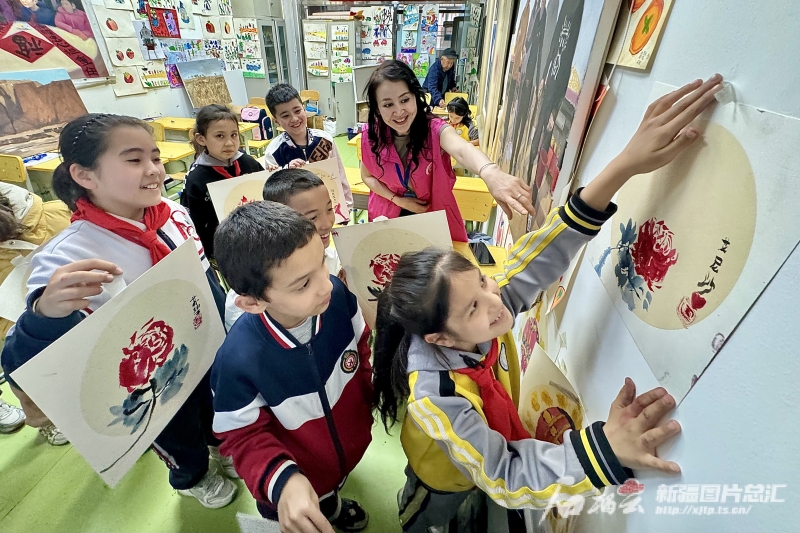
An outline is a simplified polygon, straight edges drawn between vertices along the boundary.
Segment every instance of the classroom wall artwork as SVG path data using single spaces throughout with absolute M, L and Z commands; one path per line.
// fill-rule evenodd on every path
M 579 396 L 568 380 L 541 346 L 535 344 L 528 368 L 521 381 L 518 413 L 523 424 L 534 439 L 558 445 L 564 444 L 565 432 L 584 428 L 585 412 Z M 542 533 L 568 533 L 574 530 L 577 514 L 560 515 L 557 509 L 544 511 L 525 511 L 534 515 L 537 526 L 536 531 Z
M 178 15 L 176 9 L 164 9 L 148 7 L 148 16 L 152 33 L 155 37 L 174 38 L 181 38 Z
M 57 341 L 13 373 L 13 377 L 68 438 L 74 447 L 110 487 L 115 486 L 148 448 L 199 383 L 211 365 L 225 333 L 194 243 L 190 239 Z
M 264 79 L 266 75 L 263 62 L 261 58 L 242 58 L 240 61 L 243 72 L 243 77 L 248 78 L 257 78 Z
M 72 79 L 108 77 L 108 71 L 98 48 L 97 41 L 81 0 L 77 0 L 65 8 L 59 3 L 38 2 L 37 15 L 16 0 L 0 0 L 0 72 L 13 72 L 62 68 L 67 70 Z M 105 24 L 98 17 L 98 23 L 102 29 Z M 113 10 L 118 14 L 123 13 L 130 18 L 125 11 Z M 91 6 L 107 11 L 103 6 Z
M 603 63 L 603 52 L 610 39 L 619 2 L 593 2 L 581 0 L 548 1 L 524 0 L 520 5 L 508 65 L 503 101 L 510 104 L 503 107 L 498 118 L 494 146 L 489 148 L 493 157 L 504 170 L 523 179 L 532 187 L 535 216 L 514 218 L 508 226 L 516 239 L 526 232 L 540 227 L 552 207 L 560 202 L 560 192 L 568 182 L 574 165 L 575 149 L 580 144 Z
M 625 185 L 618 195 L 619 210 L 587 248 L 586 254 L 656 378 L 679 401 L 686 395 L 800 240 L 800 228 L 795 221 L 800 191 L 788 185 L 800 170 L 794 152 L 800 144 L 800 120 L 729 102 L 705 113 L 699 122 L 708 121 L 704 136 L 672 163 L 649 175 L 638 177 Z M 674 89 L 657 82 L 650 101 Z
M 202 17 L 202 21 L 201 25 L 202 35 L 204 39 L 217 39 L 221 37 L 221 28 L 220 17 L 216 16 L 210 16 L 208 17 Z
M 222 59 L 225 64 L 225 71 L 237 70 L 241 68 L 241 65 L 238 50 L 238 45 L 235 39 L 224 39 L 222 42 Z
M 308 22 L 303 22 L 304 42 L 327 42 L 327 28 L 326 23 Z
M 317 59 L 319 60 L 310 60 L 306 61 L 307 67 L 307 73 L 313 76 L 320 77 L 328 77 L 330 72 L 327 60 Z
M 408 31 L 414 31 L 418 30 L 420 21 L 419 7 L 417 5 L 407 4 L 403 12 L 403 22 L 402 29 Z
M 222 61 L 223 54 L 222 49 L 222 40 L 216 38 L 203 39 L 204 50 L 207 58 L 214 58 Z
M 86 108 L 65 68 L 22 72 L 0 72 L 0 152 L 7 154 L 25 157 L 47 151 L 57 151 L 59 133 L 66 123 L 87 113 Z
M 194 108 L 200 108 L 213 103 L 222 104 L 230 104 L 232 100 L 222 73 L 222 63 L 217 59 L 204 59 L 177 63 L 177 68 L 186 91 Z
M 305 42 L 304 44 L 306 52 L 306 57 L 310 59 L 323 59 L 327 58 L 327 43 L 319 42 Z
M 367 324 L 374 328 L 378 296 L 390 281 L 402 255 L 408 252 L 419 251 L 431 246 L 448 249 L 453 248 L 445 214 L 442 210 L 418 215 L 336 228 L 331 233 L 342 265 L 346 272 L 349 288 L 357 297 Z
M 417 78 L 426 78 L 430 64 L 430 56 L 427 54 L 420 54 L 416 53 L 412 55 L 414 63 L 412 68 Z
M 191 5 L 188 0 L 178 0 L 176 3 L 176 9 L 178 16 L 179 30 L 195 30 L 195 16 L 193 15 Z
M 353 75 L 353 70 L 352 59 L 348 56 L 333 56 L 331 63 L 331 78 L 332 82 L 337 83 L 349 82 L 352 81 Z
M 136 37 L 136 33 L 133 26 L 131 18 L 128 12 L 122 10 L 108 9 L 102 6 L 92 5 L 93 9 L 102 35 L 106 38 L 123 38 Z
M 131 11 L 133 10 L 133 6 L 130 0 L 103 0 L 104 6 L 109 9 L 115 9 Z
M 220 24 L 220 34 L 223 39 L 233 39 L 235 36 L 234 32 L 233 19 L 231 16 L 220 16 L 219 20 Z
M 116 67 L 121 66 L 125 67 L 135 65 L 142 65 L 145 61 L 142 55 L 138 40 L 135 38 L 107 38 L 105 41 L 112 64 Z
M 218 14 L 221 16 L 232 16 L 232 4 L 231 0 L 218 0 L 217 4 L 218 8 Z
M 219 15 L 218 0 L 198 0 L 200 8 L 200 14 L 208 16 L 213 15 Z
M 139 73 L 142 84 L 146 88 L 153 88 L 170 86 L 164 63 L 161 61 L 147 61 L 145 64 L 139 67 Z
M 608 53 L 607 61 L 612 64 L 639 69 L 647 69 L 674 0 L 629 0 L 623 3 L 623 8 L 620 13 L 611 46 Z M 629 14 L 626 9 L 630 10 Z
M 140 94 L 144 94 L 146 90 L 139 73 L 139 67 L 135 65 L 126 67 L 118 67 L 115 69 L 116 81 L 113 87 L 113 91 L 117 97 L 130 96 Z
M 401 40 L 401 53 L 412 53 L 412 54 L 417 52 L 417 31 L 408 31 L 404 30 L 401 34 L 400 38 Z

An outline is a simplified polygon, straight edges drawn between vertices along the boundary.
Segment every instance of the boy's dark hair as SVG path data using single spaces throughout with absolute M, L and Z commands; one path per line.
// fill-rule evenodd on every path
M 205 147 L 198 144 L 195 139 L 195 134 L 206 136 L 211 125 L 215 122 L 225 120 L 230 120 L 238 124 L 239 118 L 231 109 L 224 105 L 218 104 L 210 104 L 202 108 L 197 112 L 195 125 L 190 134 L 191 143 L 195 151 L 195 158 L 205 151 Z
M 462 123 L 467 127 L 471 126 L 473 117 L 468 102 L 463 98 L 457 97 L 447 103 L 447 112 L 453 112 L 462 117 Z
M 281 83 L 274 86 L 268 91 L 265 98 L 267 106 L 272 116 L 275 117 L 277 104 L 278 105 L 290 102 L 296 98 L 301 105 L 303 104 L 298 91 L 290 84 Z
M 289 207 L 278 203 L 266 201 L 259 201 L 246 204 L 237 208 L 219 224 L 214 237 L 215 258 L 225 280 L 236 293 L 264 300 L 266 291 L 272 284 L 272 270 L 280 265 L 298 249 L 306 245 L 317 232 L 314 224 Z
M 264 186 L 262 194 L 264 200 L 278 203 L 286 205 L 291 197 L 299 193 L 319 187 L 324 186 L 324 182 L 315 174 L 309 170 L 301 169 L 284 169 L 276 172 L 269 177 Z
M 79 198 L 88 198 L 87 190 L 73 180 L 69 168 L 74 164 L 91 169 L 96 168 L 98 160 L 108 148 L 109 137 L 112 130 L 118 127 L 140 127 L 152 134 L 152 127 L 142 120 L 133 117 L 109 114 L 88 114 L 71 121 L 61 130 L 59 137 L 59 150 L 63 161 L 54 172 L 52 180 L 53 189 L 57 197 L 65 203 L 73 211 L 77 210 L 76 203 Z
M 391 282 L 378 298 L 375 339 L 373 349 L 374 410 L 378 412 L 387 431 L 398 419 L 398 412 L 410 393 L 407 372 L 408 352 L 412 335 L 423 336 L 428 334 L 446 332 L 446 324 L 449 314 L 451 286 L 450 274 L 475 270 L 476 266 L 456 251 L 432 248 L 405 254 L 401 258 Z
M 417 112 L 409 131 L 408 149 L 411 159 L 411 173 L 418 168 L 420 155 L 424 149 L 431 149 L 428 142 L 429 134 L 429 121 L 435 118 L 425 100 L 425 94 L 416 76 L 411 68 L 403 62 L 396 60 L 388 60 L 381 64 L 371 75 L 365 89 L 365 93 L 369 102 L 368 131 L 368 137 L 372 152 L 375 156 L 377 164 L 382 167 L 381 160 L 381 152 L 394 144 L 394 132 L 381 118 L 377 96 L 377 89 L 384 81 L 405 82 L 416 103 Z

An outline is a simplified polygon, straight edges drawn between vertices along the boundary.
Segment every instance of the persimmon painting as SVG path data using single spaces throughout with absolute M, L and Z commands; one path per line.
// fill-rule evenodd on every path
M 670 9 L 674 0 L 626 0 L 623 4 L 620 12 L 612 43 L 607 56 L 607 62 L 621 66 L 639 69 L 646 69 L 650 63 Z
M 697 121 L 704 127 L 703 137 L 666 167 L 628 182 L 617 196 L 618 212 L 587 247 L 586 255 L 659 383 L 679 400 L 685 396 L 800 240 L 800 229 L 793 219 L 800 193 L 794 188 L 780 185 L 798 174 L 798 163 L 792 159 L 793 147 L 800 145 L 800 121 L 762 111 L 744 105 L 731 103 L 707 110 Z M 651 101 L 672 89 L 668 86 L 656 83 Z
M 178 248 L 51 345 L 13 373 L 13 377 L 64 434 L 92 468 L 112 488 L 124 476 L 157 437 L 207 372 L 224 337 L 225 332 L 194 242 L 189 240 Z

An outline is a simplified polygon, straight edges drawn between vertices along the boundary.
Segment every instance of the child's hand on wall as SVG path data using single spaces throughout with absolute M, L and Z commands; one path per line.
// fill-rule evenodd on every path
M 675 399 L 662 388 L 653 389 L 637 397 L 635 385 L 630 378 L 626 378 L 624 385 L 611 407 L 608 419 L 603 429 L 607 439 L 618 460 L 623 466 L 634 469 L 644 468 L 660 470 L 667 473 L 680 473 L 680 468 L 676 463 L 663 460 L 656 456 L 656 448 L 681 432 L 680 424 L 673 419 L 660 424 L 661 419 L 676 406 Z
M 278 512 L 280 528 L 282 533 L 305 533 L 309 532 L 334 533 L 334 529 L 321 512 L 319 506 L 319 498 L 307 478 L 299 473 L 295 473 L 287 481 L 281 493 L 278 504 Z
M 122 274 L 121 269 L 113 263 L 97 259 L 88 259 L 74 262 L 56 269 L 39 299 L 34 303 L 35 313 L 50 318 L 63 318 L 69 316 L 72 312 L 86 308 L 89 304 L 88 298 L 102 293 L 103 289 L 102 284 L 113 282 L 113 276 Z

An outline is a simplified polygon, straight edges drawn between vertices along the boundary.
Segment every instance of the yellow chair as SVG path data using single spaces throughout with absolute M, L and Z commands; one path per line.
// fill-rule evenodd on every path
M 19 156 L 0 154 L 0 181 L 12 183 L 24 183 L 26 187 L 29 191 L 34 192 L 29 178 L 23 162 Z
M 425 102 L 430 105 L 431 101 L 431 97 L 430 93 L 426 92 L 425 91 L 424 96 Z
M 466 100 L 468 100 L 469 96 L 468 93 L 458 92 L 448 92 L 444 94 L 445 107 L 451 100 L 455 98 L 460 97 Z
M 478 108 L 477 105 L 469 105 L 469 108 L 472 115 L 473 121 L 477 116 L 478 112 Z
M 264 97 L 251 97 L 249 100 L 249 104 L 258 106 L 261 105 L 266 106 L 266 102 Z
M 272 140 L 249 140 L 249 152 L 252 157 L 257 158 L 261 157 L 265 154 L 266 148 L 271 141 Z
M 165 141 L 165 133 L 164 129 L 163 124 L 156 122 L 147 122 L 153 130 L 153 137 L 157 142 L 161 142 Z

